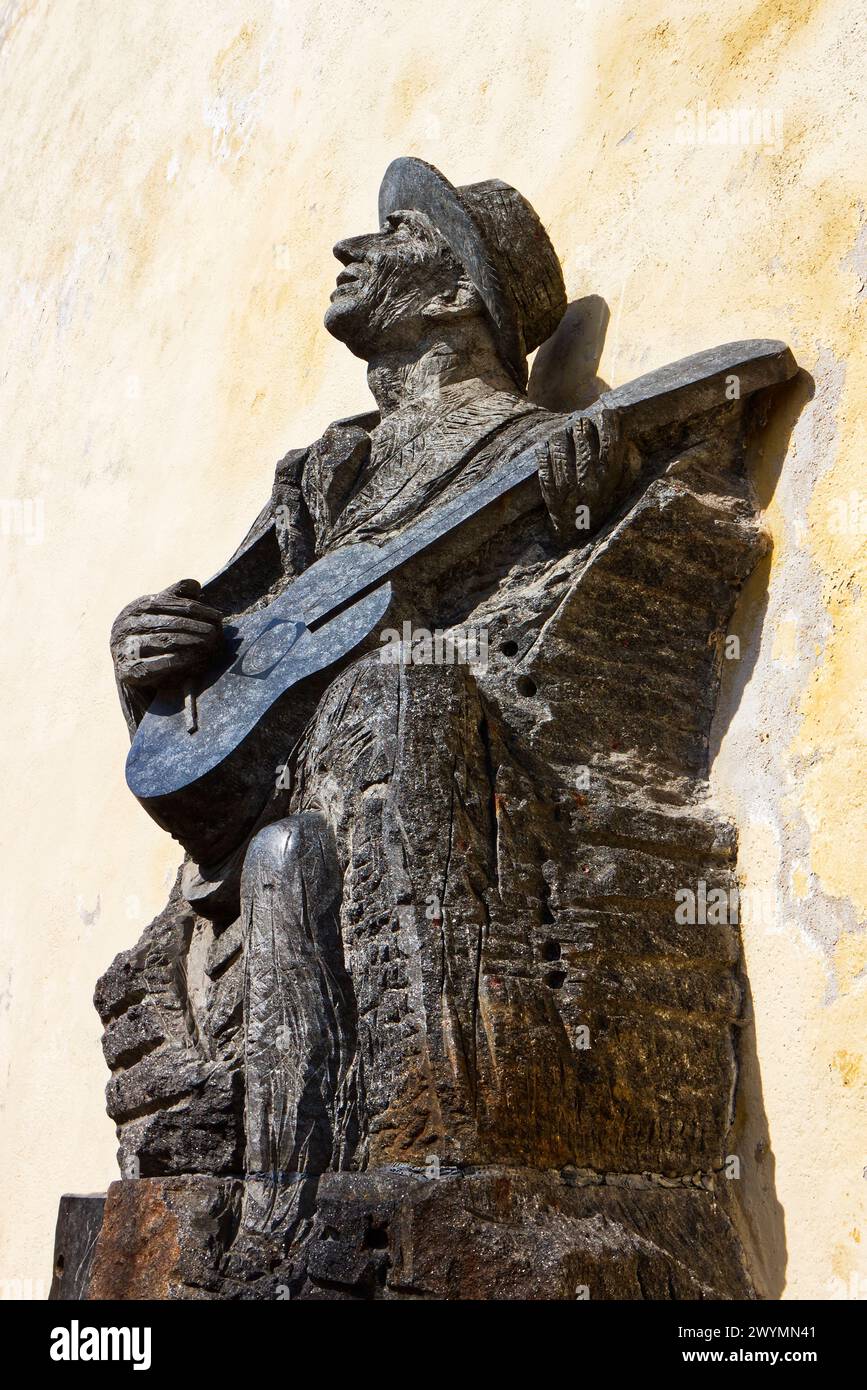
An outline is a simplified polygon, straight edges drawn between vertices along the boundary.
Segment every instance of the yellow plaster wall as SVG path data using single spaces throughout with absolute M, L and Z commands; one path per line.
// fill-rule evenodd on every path
M 776 550 L 737 610 L 742 662 L 726 674 L 715 738 L 712 795 L 740 826 L 744 884 L 774 898 L 772 919 L 744 924 L 755 1026 L 746 1030 L 737 1144 L 743 1222 L 768 1296 L 867 1295 L 864 1226 L 865 757 L 865 429 L 858 419 L 865 386 L 865 21 L 859 0 L 565 0 L 533 6 L 513 0 L 328 0 L 8 0 L 0 9 L 0 131 L 4 180 L 0 217 L 0 412 L 3 452 L 3 513 L 4 862 L 0 922 L 0 1074 L 2 1078 L 0 1294 L 40 1296 L 46 1286 L 59 1193 L 102 1189 L 113 1175 L 114 1132 L 103 1111 L 104 1071 L 91 995 L 95 978 L 161 906 L 177 857 L 122 785 L 126 741 L 106 650 L 110 621 L 128 599 L 190 573 L 204 579 L 227 557 L 266 497 L 275 459 L 368 402 L 362 367 L 320 327 L 336 266 L 328 251 L 336 237 L 373 226 L 379 177 L 395 154 L 430 158 L 456 182 L 499 176 L 524 190 L 547 223 L 563 260 L 569 296 L 602 295 L 612 314 L 599 373 L 611 386 L 690 351 L 744 336 L 784 337 L 816 386 L 798 394 L 754 468 Z M 720 143 L 717 110 L 765 113 L 753 134 Z M 785 428 L 794 422 L 789 454 L 776 477 Z

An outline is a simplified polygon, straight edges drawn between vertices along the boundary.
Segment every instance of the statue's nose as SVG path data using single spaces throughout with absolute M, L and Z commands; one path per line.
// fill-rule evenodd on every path
M 352 262 L 356 262 L 365 259 L 371 237 L 366 236 L 359 236 L 340 240 L 333 246 L 333 255 L 344 265 L 348 265 Z

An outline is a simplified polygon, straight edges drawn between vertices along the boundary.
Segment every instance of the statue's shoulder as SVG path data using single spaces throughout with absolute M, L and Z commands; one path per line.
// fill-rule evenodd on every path
M 207 599 L 228 613 L 238 613 L 269 593 L 274 585 L 294 573 L 300 573 L 312 557 L 312 540 L 305 496 L 305 474 L 318 471 L 318 462 L 332 450 L 337 440 L 361 431 L 368 432 L 379 423 L 379 413 L 374 411 L 341 418 L 331 423 L 319 437 L 306 446 L 289 450 L 277 461 L 270 495 L 237 548 L 221 568 L 202 588 Z
M 443 421 L 443 429 L 450 437 L 461 437 L 468 453 L 491 450 L 501 454 L 513 446 L 524 448 L 558 430 L 568 418 L 531 401 L 524 393 L 496 390 L 467 401 L 460 409 L 449 414 Z
M 274 497 L 286 486 L 301 485 L 304 476 L 305 466 L 327 454 L 337 441 L 359 431 L 369 434 L 380 422 L 381 417 L 377 410 L 340 418 L 332 422 L 317 439 L 303 447 L 290 450 L 278 461 L 275 470 L 274 484 L 268 506 L 274 501 Z

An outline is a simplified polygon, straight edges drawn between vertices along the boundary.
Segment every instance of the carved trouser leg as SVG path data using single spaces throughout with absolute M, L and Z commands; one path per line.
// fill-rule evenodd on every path
M 530 838 L 516 847 L 503 791 L 514 779 L 505 748 L 468 666 L 387 665 L 374 656 L 357 661 L 331 684 L 298 750 L 294 766 L 293 809 L 317 809 L 333 827 L 343 874 L 341 913 L 343 947 L 357 1002 L 359 1054 L 363 1061 L 363 1111 L 356 1165 L 374 1167 L 397 1163 L 530 1163 L 553 1168 L 573 1160 L 576 1104 L 575 1068 L 568 1038 L 546 984 L 534 970 L 532 949 L 543 857 Z
M 245 971 L 244 1004 L 248 1199 L 245 1205 L 245 1226 L 262 1231 L 285 1225 L 292 1198 L 292 1175 L 346 1167 L 355 1142 L 357 1125 L 355 1008 L 339 935 L 340 875 L 331 832 L 322 816 L 309 810 L 267 826 L 254 837 L 246 856 L 242 881 L 242 914 L 245 927 Z

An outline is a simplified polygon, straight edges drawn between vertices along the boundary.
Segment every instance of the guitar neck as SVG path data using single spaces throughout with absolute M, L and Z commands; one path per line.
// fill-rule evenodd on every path
M 618 417 L 636 438 L 724 404 L 730 399 L 728 389 L 733 379 L 738 381 L 742 396 L 789 377 L 797 369 L 785 344 L 772 340 L 746 340 L 697 353 L 604 393 L 594 404 L 593 410 Z M 383 547 L 379 579 L 384 579 L 409 560 L 538 472 L 539 443 L 525 450 L 486 479 L 418 521 L 397 540 Z M 559 424 L 568 429 L 588 414 L 580 409 Z
M 316 627 L 349 601 L 359 598 L 392 576 L 407 563 L 466 522 L 537 474 L 539 465 L 539 444 L 521 453 L 488 477 L 420 519 L 398 537 L 382 546 L 378 557 L 353 576 L 353 591 L 351 596 L 341 595 L 327 613 L 323 613 L 315 622 Z

